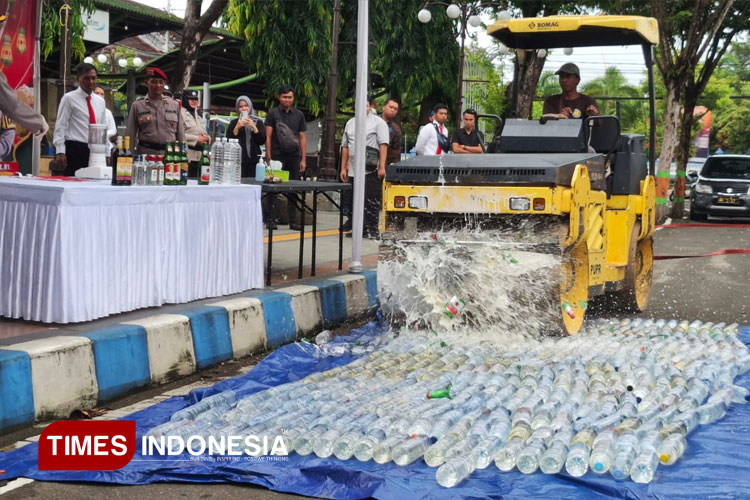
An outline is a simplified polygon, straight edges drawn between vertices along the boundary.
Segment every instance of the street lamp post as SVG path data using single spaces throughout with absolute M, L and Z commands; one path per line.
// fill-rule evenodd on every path
M 458 84 L 458 95 L 456 111 L 456 129 L 460 128 L 463 103 L 463 78 L 465 55 L 465 40 L 467 36 L 467 30 L 468 26 L 477 27 L 481 25 L 481 19 L 479 16 L 482 10 L 492 7 L 502 7 L 504 4 L 497 2 L 484 2 L 480 0 L 456 0 L 456 3 L 450 3 L 435 1 L 429 1 L 424 5 L 423 9 L 419 11 L 418 16 L 419 21 L 426 24 L 431 20 L 432 15 L 428 8 L 433 5 L 441 5 L 446 7 L 446 13 L 449 18 L 454 19 L 459 19 L 458 35 L 460 39 L 459 67 Z

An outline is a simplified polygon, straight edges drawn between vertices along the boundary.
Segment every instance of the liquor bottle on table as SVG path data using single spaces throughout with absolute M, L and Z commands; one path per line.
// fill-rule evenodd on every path
M 174 145 L 172 142 L 168 142 L 166 146 L 166 156 L 164 157 L 165 169 L 165 176 L 164 185 L 171 185 L 175 184 L 174 180 L 175 164 Z
M 112 153 L 111 165 L 112 169 L 112 177 L 111 181 L 112 185 L 119 185 L 119 170 L 120 168 L 119 163 L 119 159 L 120 153 L 122 149 L 122 137 L 118 135 L 117 139 L 116 146 Z
M 117 161 L 123 164 L 123 176 L 122 185 L 133 185 L 133 155 L 130 149 L 130 136 L 124 136 L 124 147 Z
M 161 185 L 165 184 L 165 170 L 164 157 L 160 155 L 156 157 L 156 161 L 158 172 L 158 176 L 157 185 Z
M 182 141 L 181 146 L 180 164 L 180 168 L 179 185 L 187 185 L 188 177 L 188 169 L 189 163 L 187 153 L 187 143 Z
M 156 161 L 156 155 L 148 155 L 147 158 L 147 185 L 158 185 L 158 180 L 159 170 Z
M 198 184 L 203 185 L 208 185 L 210 181 L 210 167 L 209 146 L 204 144 L 200 165 L 200 170 L 198 180 Z

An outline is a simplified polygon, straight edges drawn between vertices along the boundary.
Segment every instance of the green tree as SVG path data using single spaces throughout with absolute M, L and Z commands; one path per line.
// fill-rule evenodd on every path
M 607 67 L 604 76 L 591 80 L 582 86 L 582 92 L 593 97 L 638 97 L 642 94 L 638 88 L 628 84 L 627 80 L 616 67 Z M 643 112 L 643 107 L 639 101 L 622 100 L 620 104 L 620 113 L 621 127 L 623 131 L 630 131 L 634 130 Z M 608 99 L 598 102 L 600 113 L 606 115 L 616 115 L 617 102 Z
M 667 170 L 675 145 L 677 149 L 678 178 L 675 187 L 675 201 L 672 208 L 672 217 L 681 218 L 684 212 L 685 181 L 684 172 L 690 152 L 695 120 L 694 110 L 714 71 L 734 38 L 750 26 L 750 0 L 675 0 L 668 2 L 661 0 L 637 0 L 625 3 L 616 0 L 598 3 L 613 12 L 646 15 L 656 18 L 659 32 L 659 43 L 656 58 L 656 66 L 663 79 L 666 91 L 666 113 L 663 120 L 665 124 L 660 159 L 660 171 Z M 660 181 L 657 185 L 657 198 L 666 199 L 668 186 Z M 657 209 L 657 219 L 662 220 L 666 215 L 666 205 L 659 205 Z
M 325 0 L 309 0 L 302 2 L 290 2 L 282 0 L 230 0 L 227 12 L 227 26 L 235 34 L 243 37 L 246 41 L 242 51 L 245 62 L 250 66 L 249 73 L 256 73 L 265 80 L 270 102 L 278 87 L 288 84 L 294 87 L 298 105 L 316 114 L 321 110 L 326 97 L 325 83 L 331 58 L 331 47 L 330 28 L 332 17 L 332 3 Z
M 50 0 L 42 3 L 42 28 L 40 33 L 42 58 L 46 59 L 56 46 L 60 46 L 63 29 L 60 16 L 66 3 L 62 0 Z M 85 20 L 89 13 L 97 10 L 93 0 L 69 0 L 68 3 L 71 10 L 71 25 L 72 35 L 71 52 L 73 57 L 78 60 L 82 60 L 85 54 L 85 48 L 83 37 L 86 27 Z

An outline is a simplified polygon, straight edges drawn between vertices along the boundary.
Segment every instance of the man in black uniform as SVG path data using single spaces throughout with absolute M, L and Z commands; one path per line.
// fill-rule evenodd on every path
M 271 160 L 276 160 L 282 162 L 282 170 L 289 171 L 289 180 L 298 180 L 300 176 L 306 169 L 306 124 L 304 114 L 296 108 L 292 108 L 294 100 L 294 92 L 291 86 L 286 85 L 279 88 L 278 95 L 280 105 L 269 112 L 265 123 L 266 131 L 265 155 L 266 163 L 270 165 Z M 288 201 L 288 216 L 289 228 L 293 230 L 301 229 L 300 224 L 297 220 L 298 214 L 296 194 L 287 195 Z M 273 225 L 273 220 L 268 222 Z
M 474 109 L 466 109 L 463 114 L 463 119 L 464 127 L 455 131 L 452 140 L 452 150 L 454 154 L 480 154 L 485 152 L 483 147 L 484 139 L 482 132 L 476 129 L 477 113 Z

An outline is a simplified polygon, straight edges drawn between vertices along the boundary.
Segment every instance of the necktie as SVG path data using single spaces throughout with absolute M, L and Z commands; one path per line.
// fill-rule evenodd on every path
M 96 124 L 96 119 L 95 115 L 94 110 L 91 103 L 91 97 L 90 95 L 86 97 L 88 109 L 89 116 L 89 120 L 90 124 Z
M 440 143 L 438 138 L 438 146 L 436 154 L 441 156 L 442 150 L 441 146 L 440 148 Z M 442 134 L 443 132 L 443 128 L 442 123 L 439 127 L 439 134 Z

